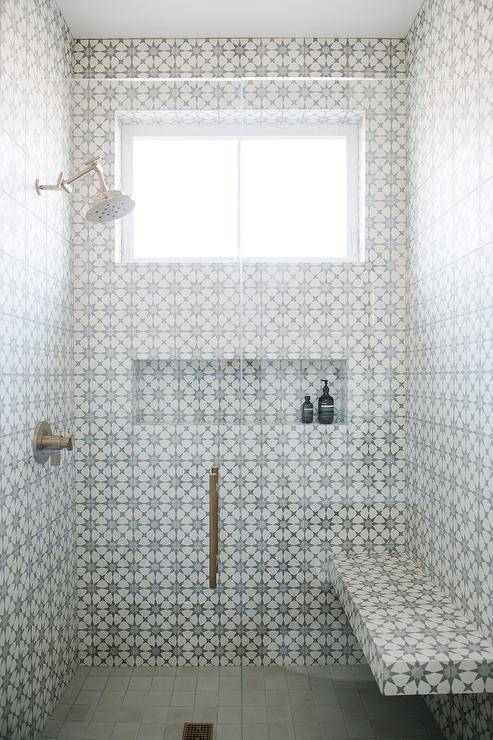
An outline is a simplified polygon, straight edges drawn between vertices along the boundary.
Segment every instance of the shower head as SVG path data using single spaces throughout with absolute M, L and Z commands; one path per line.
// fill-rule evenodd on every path
M 88 205 L 85 214 L 86 219 L 92 222 L 103 223 L 118 219 L 126 215 L 132 211 L 135 206 L 135 202 L 127 195 L 121 191 L 115 190 L 113 191 L 104 191 L 98 194 Z
M 99 223 L 109 222 L 127 215 L 133 210 L 135 203 L 130 196 L 118 190 L 108 190 L 102 169 L 99 156 L 84 165 L 80 170 L 70 177 L 65 179 L 61 171 L 55 184 L 51 185 L 42 184 L 36 179 L 36 189 L 39 195 L 45 190 L 62 190 L 67 193 L 72 192 L 72 183 L 92 172 L 96 174 L 99 181 L 100 191 L 96 197 L 88 204 L 85 215 L 88 221 Z

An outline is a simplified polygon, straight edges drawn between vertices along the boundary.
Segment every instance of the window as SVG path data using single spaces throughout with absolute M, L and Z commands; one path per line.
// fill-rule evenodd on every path
M 291 125 L 235 126 L 201 124 L 193 126 L 158 126 L 124 125 L 122 129 L 122 188 L 136 200 L 135 210 L 122 223 L 123 256 L 126 261 L 181 261 L 220 262 L 242 259 L 248 261 L 338 261 L 358 259 L 359 163 L 358 125 L 295 126 Z

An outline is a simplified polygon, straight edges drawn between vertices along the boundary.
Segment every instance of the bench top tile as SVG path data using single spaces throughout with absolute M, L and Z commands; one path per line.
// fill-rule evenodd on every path
M 480 631 L 471 619 L 458 608 L 431 580 L 413 560 L 403 554 L 386 554 L 361 553 L 335 557 L 331 564 L 331 575 L 334 589 L 340 600 L 383 694 L 479 693 L 493 691 L 493 642 Z

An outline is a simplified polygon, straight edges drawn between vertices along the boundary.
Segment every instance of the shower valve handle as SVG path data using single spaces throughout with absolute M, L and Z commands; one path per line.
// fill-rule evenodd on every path
M 54 451 L 59 451 L 63 449 L 72 450 L 73 446 L 72 437 L 56 435 L 48 435 L 40 437 L 38 444 L 38 448 L 47 452 Z
M 60 452 L 65 449 L 71 451 L 73 448 L 73 441 L 71 436 L 54 435 L 49 422 L 43 421 L 38 423 L 34 431 L 32 444 L 33 454 L 37 463 L 45 464 L 49 459 L 52 465 L 60 465 Z

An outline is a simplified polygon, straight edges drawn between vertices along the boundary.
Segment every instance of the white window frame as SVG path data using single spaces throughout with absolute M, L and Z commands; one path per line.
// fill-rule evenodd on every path
M 253 138 L 309 138 L 345 137 L 347 141 L 347 187 L 348 221 L 347 225 L 348 243 L 347 255 L 343 257 L 307 258 L 302 255 L 298 258 L 266 259 L 240 258 L 240 227 L 237 239 L 238 256 L 228 259 L 211 257 L 211 259 L 162 257 L 158 258 L 140 258 L 135 256 L 133 250 L 133 215 L 121 220 L 120 245 L 120 252 L 123 263 L 220 263 L 241 261 L 248 263 L 334 263 L 361 262 L 362 225 L 364 221 L 362 198 L 361 146 L 360 125 L 356 124 L 258 124 L 231 125 L 227 124 L 125 124 L 121 125 L 121 186 L 124 192 L 131 194 L 133 189 L 133 141 L 135 137 L 158 138 L 168 137 L 180 139 L 194 137 L 205 139 L 216 138 L 237 140 L 239 146 L 242 139 Z M 239 202 L 237 208 L 237 222 L 239 207 Z

